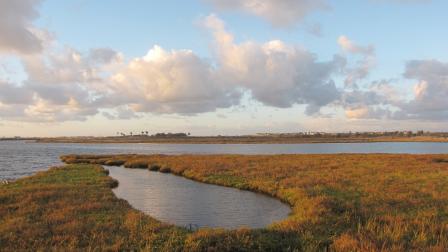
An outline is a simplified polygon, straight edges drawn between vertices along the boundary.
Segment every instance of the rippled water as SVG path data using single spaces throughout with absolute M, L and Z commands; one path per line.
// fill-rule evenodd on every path
M 261 228 L 287 217 L 291 210 L 289 206 L 276 199 L 261 194 L 230 188 L 200 183 L 178 176 L 145 170 L 135 169 L 127 169 L 119 167 L 106 167 L 110 172 L 110 176 L 119 181 L 119 187 L 113 190 L 117 197 L 127 200 L 133 207 L 142 211 L 159 220 L 181 226 L 197 225 L 197 227 L 221 227 L 231 229 L 242 227 Z
M 118 154 L 125 153 L 148 154 L 235 154 L 288 154 L 303 153 L 307 154 L 314 153 L 410 153 L 414 154 L 443 153 L 448 153 L 448 143 L 344 143 L 322 144 L 63 144 L 41 143 L 31 143 L 23 141 L 0 141 L 0 179 L 13 179 L 24 176 L 30 175 L 40 170 L 45 170 L 50 166 L 60 164 L 59 156 L 66 154 Z

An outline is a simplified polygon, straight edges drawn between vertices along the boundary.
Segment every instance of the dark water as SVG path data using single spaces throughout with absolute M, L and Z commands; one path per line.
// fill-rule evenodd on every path
M 296 154 L 301 153 L 305 154 L 334 153 L 406 153 L 415 154 L 448 153 L 448 143 L 343 143 L 321 144 L 70 144 L 30 143 L 22 141 L 0 141 L 0 180 L 5 179 L 13 179 L 33 174 L 37 171 L 44 170 L 51 166 L 60 164 L 59 156 L 66 154 L 116 154 L 125 153 L 148 154 L 264 154 Z
M 133 207 L 146 213 L 159 220 L 180 226 L 197 225 L 197 227 L 219 227 L 231 229 L 241 227 L 262 228 L 272 223 L 286 218 L 291 211 L 289 206 L 276 199 L 261 194 L 235 189 L 195 182 L 175 175 L 136 169 L 127 169 L 119 167 L 106 167 L 110 172 L 110 176 L 119 181 L 119 187 L 113 190 L 117 197 L 127 200 Z

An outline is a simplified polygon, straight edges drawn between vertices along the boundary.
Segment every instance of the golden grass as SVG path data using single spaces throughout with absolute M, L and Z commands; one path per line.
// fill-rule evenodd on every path
M 126 201 L 117 199 L 110 188 L 117 185 L 116 181 L 110 178 L 101 166 L 93 165 L 72 165 L 64 167 L 53 168 L 46 172 L 42 172 L 28 178 L 22 179 L 8 185 L 0 186 L 0 251 L 46 251 L 51 250 L 62 251 L 73 250 L 98 251 L 108 250 L 112 251 L 125 250 L 163 250 L 168 251 L 180 249 L 187 233 L 185 230 L 164 224 L 131 208 Z
M 220 230 L 204 230 L 188 235 L 184 247 L 195 250 L 207 250 L 211 244 L 227 244 L 220 249 L 251 248 L 256 250 L 257 244 L 265 240 L 269 246 L 276 235 L 284 237 L 281 248 L 300 248 L 304 250 L 323 250 L 328 248 L 335 251 L 444 251 L 448 249 L 448 166 L 448 155 L 346 154 L 332 155 L 282 155 L 264 156 L 220 155 L 189 155 L 171 156 L 157 155 L 79 156 L 66 156 L 61 159 L 68 163 L 85 163 L 102 164 L 116 160 L 124 160 L 127 167 L 137 167 L 154 170 L 168 168 L 172 173 L 199 181 L 261 192 L 274 196 L 290 204 L 293 209 L 292 215 L 285 220 L 274 224 L 264 231 L 242 230 L 231 232 Z
M 297 238 L 293 232 L 283 232 L 272 230 L 248 230 L 244 229 L 231 231 L 219 230 L 203 230 L 193 233 L 185 229 L 162 223 L 134 209 L 125 201 L 116 198 L 110 188 L 118 185 L 116 181 L 107 176 L 108 172 L 98 165 L 86 164 L 75 164 L 51 169 L 6 185 L 0 185 L 0 251 L 258 251 L 284 251 L 290 247 L 301 248 Z

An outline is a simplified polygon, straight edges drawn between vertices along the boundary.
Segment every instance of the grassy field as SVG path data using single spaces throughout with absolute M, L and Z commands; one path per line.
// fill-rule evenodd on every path
M 40 138 L 36 140 L 37 142 L 58 143 L 161 143 L 184 144 L 287 144 L 310 143 L 351 143 L 374 142 L 448 142 L 448 137 L 436 136 L 374 136 L 366 137 L 362 136 L 342 137 L 324 137 L 310 136 L 306 137 L 292 136 L 213 136 L 197 137 L 193 136 L 187 137 L 163 137 L 141 136 L 127 136 L 123 137 L 69 137 L 47 138 Z
M 219 155 L 194 155 L 166 156 L 162 155 L 66 156 L 61 159 L 72 165 L 54 169 L 0 187 L 0 250 L 35 249 L 46 249 L 55 247 L 61 249 L 89 249 L 174 251 L 178 250 L 191 251 L 320 251 L 328 249 L 335 251 L 447 251 L 448 244 L 448 155 L 393 155 L 375 154 L 363 155 L 342 154 L 338 155 L 285 155 L 263 156 Z M 294 210 L 290 217 L 265 229 L 255 230 L 244 229 L 231 231 L 206 229 L 194 232 L 161 223 L 132 209 L 127 203 L 114 197 L 110 187 L 116 185 L 97 164 L 118 165 L 155 171 L 169 172 L 199 181 L 261 192 L 274 196 L 290 204 Z
M 244 229 L 232 231 L 206 229 L 193 233 L 185 229 L 162 223 L 138 211 L 131 208 L 127 202 L 116 198 L 111 190 L 118 183 L 106 175 L 107 171 L 97 165 L 77 164 L 52 169 L 7 185 L 0 185 L 0 251 L 185 251 L 254 251 L 258 250 L 273 251 L 287 250 L 291 247 L 300 247 L 297 237 L 291 232 L 278 232 L 274 230 L 252 230 Z

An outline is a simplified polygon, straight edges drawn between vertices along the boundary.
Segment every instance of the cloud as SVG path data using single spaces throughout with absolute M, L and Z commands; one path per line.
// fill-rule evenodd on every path
M 110 75 L 108 67 L 112 64 L 121 62 L 121 59 L 116 52 L 108 51 L 108 53 L 116 56 L 108 56 L 107 61 L 103 58 L 97 58 L 93 59 L 92 52 L 103 51 L 106 49 L 93 49 L 87 54 L 83 54 L 70 47 L 66 47 L 61 50 L 47 50 L 44 54 L 21 57 L 26 72 L 29 78 L 25 81 L 25 86 L 34 91 L 40 97 L 55 104 L 66 104 L 73 98 L 79 103 L 83 104 L 91 102 L 91 97 L 105 91 L 103 81 Z
M 356 108 L 348 109 L 345 110 L 345 114 L 348 119 L 384 119 L 389 117 L 391 112 L 387 109 L 373 107 L 365 106 L 364 106 Z
M 41 1 L 39 0 L 15 0 L 11 1 L 3 0 L 0 3 L 0 52 L 13 52 L 26 54 L 40 52 L 43 48 L 40 36 L 41 31 L 40 31 L 32 25 L 32 21 L 38 17 L 39 15 L 36 9 Z
M 33 121 L 51 121 L 82 120 L 102 112 L 106 118 L 130 118 L 143 113 L 170 114 L 183 114 L 190 115 L 214 111 L 220 108 L 228 108 L 240 104 L 243 94 L 250 94 L 251 98 L 265 105 L 284 108 L 300 104 L 306 105 L 306 113 L 310 115 L 318 114 L 321 108 L 339 100 L 341 95 L 332 78 L 333 74 L 338 74 L 345 65 L 345 59 L 336 55 L 331 61 L 318 61 L 317 56 L 306 50 L 277 40 L 260 43 L 249 41 L 238 44 L 234 42 L 233 35 L 226 31 L 224 22 L 212 14 L 204 20 L 204 24 L 213 36 L 213 59 L 203 59 L 190 50 L 166 50 L 159 46 L 155 46 L 145 55 L 125 63 L 123 55 L 108 48 L 92 49 L 85 53 L 80 52 L 70 47 L 47 47 L 40 54 L 22 55 L 21 60 L 28 78 L 20 85 L 7 83 L 0 85 L 1 94 L 0 102 L 6 106 L 18 103 L 22 105 L 18 114 L 12 118 Z M 2 113 L 2 117 L 7 118 L 10 113 Z
M 31 104 L 24 109 L 24 117 L 20 118 L 19 117 L 20 121 L 41 122 L 51 122 L 74 121 L 85 121 L 90 116 L 97 114 L 98 112 L 97 108 L 92 106 L 86 106 L 89 104 L 80 104 L 75 98 L 71 98 L 67 103 L 63 104 L 55 104 L 45 99 L 37 98 L 33 104 Z
M 25 118 L 24 110 L 26 107 L 26 105 L 12 105 L 4 104 L 0 102 L 0 119 L 6 118 L 8 119 L 17 120 L 21 120 L 24 118 Z
M 322 11 L 330 9 L 330 1 L 326 0 L 202 0 L 202 1 L 211 5 L 216 11 L 237 11 L 250 14 L 261 18 L 267 21 L 275 27 L 290 27 L 302 22 L 308 15 L 318 11 Z M 423 3 L 429 3 L 433 0 L 368 0 L 369 2 L 376 3 L 410 4 Z M 320 26 L 306 28 L 314 34 L 320 34 Z
M 386 81 L 376 82 L 371 85 L 369 90 L 358 90 L 351 92 L 345 92 L 342 101 L 341 105 L 345 108 L 347 117 L 352 118 L 369 118 L 401 120 L 411 120 L 446 121 L 448 117 L 448 63 L 441 62 L 436 60 L 415 60 L 407 62 L 405 72 L 403 76 L 409 80 L 413 80 L 416 82 L 410 99 L 408 94 L 404 93 L 401 94 L 397 87 L 392 86 Z
M 113 62 L 121 62 L 123 59 L 123 55 L 114 50 L 110 48 L 94 48 L 90 50 L 88 54 L 88 59 L 91 63 L 108 64 L 112 63 Z
M 401 108 L 402 112 L 398 115 L 404 119 L 420 119 L 443 120 L 448 120 L 448 63 L 441 62 L 436 60 L 415 60 L 413 61 L 409 61 L 406 65 L 406 70 L 404 74 L 405 78 L 416 80 L 417 82 L 414 86 L 414 98 L 405 103 L 401 104 Z
M 14 23 L 18 32 L 34 36 L 37 40 L 11 44 L 8 39 L 0 42 L 0 50 L 17 52 L 27 77 L 22 83 L 13 83 L 9 80 L 0 79 L 0 118 L 8 120 L 50 122 L 81 120 L 100 114 L 109 119 L 128 119 L 138 117 L 143 113 L 192 115 L 240 105 L 243 96 L 267 106 L 285 108 L 297 105 L 306 105 L 306 115 L 320 116 L 322 108 L 330 106 L 343 108 L 348 119 L 414 119 L 443 120 L 448 118 L 448 64 L 434 60 L 411 61 L 407 63 L 404 77 L 416 82 L 411 100 L 400 93 L 391 83 L 397 80 L 384 80 L 371 83 L 367 88 L 358 88 L 357 83 L 366 78 L 375 64 L 375 46 L 361 46 L 346 36 L 340 36 L 337 41 L 343 52 L 326 61 L 319 60 L 317 55 L 297 45 L 288 44 L 280 40 L 273 40 L 262 43 L 249 40 L 237 43 L 233 35 L 227 31 L 225 23 L 215 15 L 210 15 L 202 21 L 212 36 L 212 58 L 202 58 L 190 50 L 167 50 L 157 45 L 152 47 L 146 55 L 126 61 L 124 55 L 109 48 L 93 48 L 83 53 L 69 46 L 59 47 L 57 43 L 51 43 L 45 31 L 32 27 L 31 22 L 37 15 L 34 8 L 39 2 L 27 0 L 28 6 L 17 4 L 17 11 L 24 21 Z M 249 6 L 258 10 L 254 14 L 261 15 L 269 20 L 277 19 L 268 15 L 268 9 L 281 11 L 287 1 L 267 1 L 259 6 Z M 226 2 L 216 1 L 222 8 L 241 7 L 258 1 L 232 1 Z M 307 11 L 305 7 L 302 14 L 278 22 L 283 25 L 299 21 Z M 344 75 L 346 87 L 337 87 L 333 78 Z M 5 31 L 3 21 L 0 25 L 0 34 Z M 299 4 L 312 3 L 306 1 L 295 1 Z
M 108 104 L 101 104 L 101 100 L 107 93 L 106 80 L 111 76 L 109 72 L 114 64 L 121 64 L 121 55 L 109 49 L 93 49 L 88 53 L 83 54 L 70 47 L 64 47 L 61 51 L 56 48 L 46 48 L 41 54 L 21 55 L 20 58 L 27 76 L 26 80 L 19 84 L 13 84 L 0 80 L 0 102 L 3 106 L 0 115 L 1 119 L 7 119 L 25 121 L 51 121 L 84 120 L 89 116 L 97 114 L 99 109 Z M 98 53 L 106 56 L 99 58 Z M 16 112 L 12 113 L 13 107 Z
M 210 4 L 219 10 L 230 11 L 234 10 L 249 13 L 253 15 L 258 16 L 270 22 L 273 26 L 280 27 L 291 26 L 302 21 L 306 16 L 315 11 L 328 9 L 327 0 L 202 0 Z
M 346 74 L 345 85 L 348 87 L 357 87 L 357 83 L 362 80 L 368 76 L 371 70 L 375 65 L 376 58 L 374 46 L 371 45 L 367 46 L 361 46 L 357 44 L 351 40 L 346 36 L 343 35 L 338 38 L 337 42 L 343 51 L 347 53 L 355 55 L 359 55 L 361 58 L 357 61 L 355 65 L 346 69 Z
M 314 54 L 294 46 L 288 45 L 281 41 L 275 40 L 260 44 L 250 41 L 239 44 L 234 43 L 233 35 L 226 31 L 224 22 L 212 14 L 204 20 L 204 24 L 213 36 L 213 59 L 203 59 L 190 50 L 166 50 L 159 46 L 154 46 L 146 55 L 132 60 L 124 67 L 112 75 L 106 86 L 108 95 L 98 99 L 102 106 L 126 106 L 135 113 L 184 114 L 190 115 L 194 114 L 214 111 L 220 108 L 227 108 L 240 104 L 242 95 L 248 91 L 252 98 L 265 105 L 279 107 L 290 107 L 296 104 L 307 104 L 307 114 L 317 114 L 321 108 L 339 99 L 340 93 L 331 77 L 333 73 L 337 73 L 344 66 L 345 62 L 342 58 L 336 56 L 333 60 L 326 62 L 319 62 Z M 106 112 L 105 117 L 111 118 L 115 116 Z
M 250 91 L 253 98 L 265 105 L 277 107 L 290 107 L 296 104 L 307 104 L 307 114 L 313 114 L 319 112 L 320 108 L 331 103 L 339 98 L 340 93 L 331 77 L 335 73 L 336 73 L 344 66 L 345 61 L 336 55 L 333 60 L 325 62 L 319 62 L 314 54 L 295 46 L 288 45 L 281 41 L 275 40 L 260 44 L 250 41 L 239 44 L 234 43 L 233 35 L 226 31 L 224 23 L 215 16 L 211 15 L 205 19 L 205 26 L 212 31 L 214 39 L 214 51 L 220 70 L 221 75 L 226 77 L 228 81 L 236 84 Z
M 372 55 L 374 52 L 374 47 L 372 46 L 368 46 L 366 47 L 360 46 L 355 43 L 346 36 L 344 35 L 343 35 L 339 37 L 337 41 L 340 46 L 344 51 L 355 54 L 370 55 Z
M 225 108 L 239 103 L 241 93 L 236 87 L 219 76 L 214 66 L 206 60 L 199 57 L 190 50 L 177 50 L 167 51 L 159 46 L 154 46 L 144 57 L 133 59 L 126 68 L 115 74 L 112 78 L 112 90 L 114 94 L 109 98 L 115 102 L 128 104 L 136 112 L 172 113 L 187 114 L 193 114 L 213 111 L 219 108 Z
M 383 119 L 389 116 L 390 112 L 387 106 L 391 103 L 392 99 L 386 91 L 387 90 L 391 89 L 389 83 L 385 82 L 374 82 L 366 89 L 357 89 L 350 91 L 346 90 L 343 94 L 339 105 L 345 109 L 345 114 L 347 118 L 352 119 Z
M 4 82 L 0 81 L 0 101 L 1 101 L 6 104 L 28 104 L 33 98 L 33 93 L 29 90 L 23 87 L 19 87 L 11 83 Z
M 137 114 L 131 109 L 127 106 L 121 106 L 112 110 L 111 112 L 107 111 L 103 111 L 102 114 L 105 117 L 110 120 L 126 120 L 138 118 L 141 118 L 141 116 Z

